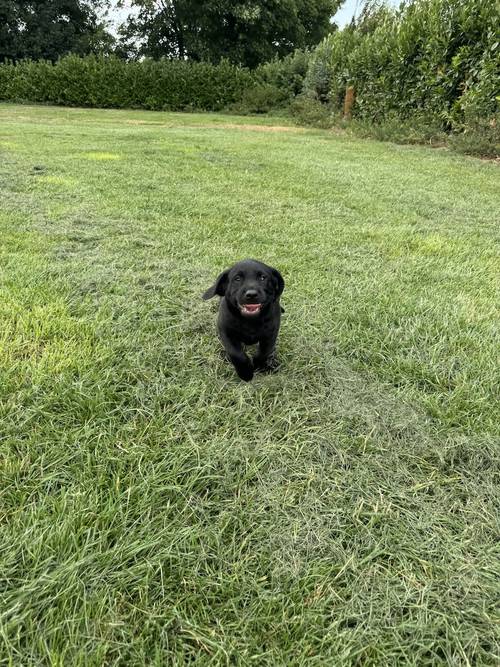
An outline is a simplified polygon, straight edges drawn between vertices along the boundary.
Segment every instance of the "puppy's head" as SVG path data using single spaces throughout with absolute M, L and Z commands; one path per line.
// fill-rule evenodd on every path
M 218 295 L 224 298 L 244 317 L 257 317 L 265 308 L 278 299 L 284 289 L 284 281 L 280 273 L 275 269 L 255 260 L 244 260 L 234 265 L 219 275 L 215 283 L 203 295 L 204 301 Z

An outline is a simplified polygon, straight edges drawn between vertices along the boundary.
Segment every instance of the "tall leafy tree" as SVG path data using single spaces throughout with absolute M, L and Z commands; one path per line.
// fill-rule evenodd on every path
M 138 12 L 122 28 L 123 41 L 137 42 L 139 54 L 157 58 L 163 56 L 216 62 L 225 57 L 235 63 L 253 67 L 278 55 L 283 56 L 297 48 L 302 48 L 316 44 L 332 29 L 331 18 L 343 0 L 131 0 Z
M 60 56 L 70 52 L 81 54 L 110 49 L 113 39 L 98 16 L 99 9 L 105 7 L 106 0 L 95 1 L 89 0 L 0 0 L 0 61 L 7 59 L 17 60 L 23 58 L 56 60 Z

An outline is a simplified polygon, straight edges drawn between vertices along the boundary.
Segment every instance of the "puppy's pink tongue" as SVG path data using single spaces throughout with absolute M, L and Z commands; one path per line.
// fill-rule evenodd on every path
M 260 310 L 261 306 L 260 304 L 245 304 L 245 309 L 247 312 L 254 313 L 258 312 Z

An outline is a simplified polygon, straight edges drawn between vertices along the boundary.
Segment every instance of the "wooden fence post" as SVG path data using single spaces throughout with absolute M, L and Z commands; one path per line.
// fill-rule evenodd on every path
M 352 118 L 352 108 L 354 104 L 355 98 L 355 91 L 354 86 L 350 85 L 346 89 L 344 104 L 344 119 L 349 120 Z

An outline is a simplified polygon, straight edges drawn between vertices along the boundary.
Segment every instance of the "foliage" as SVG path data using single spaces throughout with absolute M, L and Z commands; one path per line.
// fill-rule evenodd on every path
M 340 4 L 341 0 L 261 0 L 250 4 L 245 0 L 208 0 L 200 7 L 198 0 L 161 0 L 157 2 L 149 0 L 134 0 L 133 4 L 139 9 L 138 16 L 131 16 L 122 29 L 124 41 L 134 40 L 139 42 L 138 54 L 155 58 L 166 57 L 209 61 L 215 63 L 224 57 L 234 63 L 251 67 L 270 60 L 276 55 L 283 56 L 298 48 L 316 45 L 331 29 L 330 19 Z
M 318 45 L 311 55 L 304 83 L 304 93 L 325 103 L 335 99 L 336 105 L 340 107 L 346 83 L 350 81 L 348 70 L 348 56 L 359 41 L 359 34 L 350 27 L 333 34 Z
M 455 150 L 462 153 L 492 158 L 496 158 L 500 157 L 500 114 L 498 114 L 488 119 L 473 119 L 451 134 L 449 139 L 451 147 Z
M 175 60 L 126 62 L 116 57 L 90 56 L 82 58 L 71 55 L 60 59 L 54 65 L 47 61 L 21 61 L 15 65 L 6 63 L 0 66 L 0 99 L 48 103 L 71 106 L 122 107 L 177 110 L 190 109 L 219 110 L 240 99 L 244 90 L 254 83 L 250 72 L 224 61 L 216 65 Z
M 103 23 L 99 21 L 96 10 L 107 4 L 106 0 L 95 2 L 88 0 L 30 0 L 26 2 L 19 0 L 0 0 L 0 61 L 26 59 L 45 59 L 54 61 L 60 56 L 70 52 L 81 54 L 96 52 L 105 52 L 111 49 L 113 38 L 105 29 Z
M 390 114 L 382 120 L 376 123 L 366 119 L 359 119 L 349 120 L 339 119 L 338 124 L 339 126 L 357 136 L 374 138 L 381 141 L 389 141 L 400 144 L 426 144 L 432 146 L 444 146 L 447 142 L 448 136 L 439 123 L 435 118 L 417 114 L 410 118 L 402 118 L 397 114 Z
M 284 107 L 287 101 L 285 93 L 283 89 L 279 88 L 275 85 L 261 82 L 257 82 L 245 90 L 242 96 L 241 102 L 233 108 L 235 112 L 244 113 L 264 113 Z
M 308 68 L 310 53 L 306 50 L 301 50 L 297 49 L 292 53 L 282 58 L 277 57 L 272 60 L 257 67 L 254 73 L 257 81 L 275 86 L 281 90 L 284 97 L 290 100 L 301 93 L 303 88 L 305 78 Z
M 355 116 L 378 123 L 395 114 L 405 119 L 421 113 L 439 119 L 443 128 L 454 127 L 475 118 L 486 118 L 496 112 L 500 77 L 500 41 L 498 37 L 498 9 L 492 0 L 413 0 L 396 11 L 378 4 L 370 5 L 357 24 L 327 37 L 312 54 L 305 87 L 307 92 L 321 100 L 330 102 L 340 109 L 346 85 L 353 84 L 356 90 Z
M 290 111 L 292 115 L 299 124 L 313 127 L 326 128 L 332 127 L 335 121 L 332 111 L 327 105 L 323 104 L 318 100 L 306 95 L 299 95 L 290 103 Z

